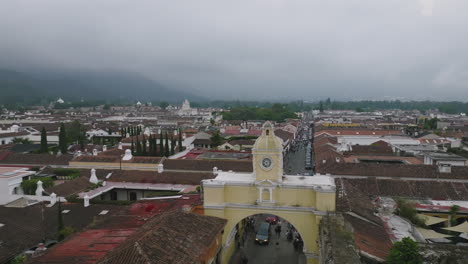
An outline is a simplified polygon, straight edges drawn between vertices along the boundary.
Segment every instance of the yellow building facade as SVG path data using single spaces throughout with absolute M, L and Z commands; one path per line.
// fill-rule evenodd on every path
M 224 218 L 228 220 L 223 237 L 222 263 L 228 263 L 236 247 L 236 234 L 242 231 L 239 224 L 247 217 L 257 214 L 271 214 L 283 218 L 294 226 L 300 234 L 304 242 L 304 252 L 307 258 L 307 263 L 318 263 L 320 258 L 318 245 L 319 225 L 322 216 L 329 212 L 335 211 L 335 186 L 333 178 L 326 176 L 301 176 L 283 175 L 283 155 L 282 141 L 274 135 L 274 127 L 270 122 L 266 122 L 263 127 L 262 135 L 256 141 L 252 150 L 254 173 L 242 173 L 218 171 L 216 178 L 203 181 L 204 205 L 205 214 Z

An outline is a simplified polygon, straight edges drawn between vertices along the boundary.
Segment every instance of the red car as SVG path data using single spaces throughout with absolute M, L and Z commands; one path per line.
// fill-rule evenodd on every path
M 272 217 L 267 217 L 265 221 L 271 224 L 272 225 L 276 225 L 278 222 L 279 218 L 276 216 L 270 216 Z

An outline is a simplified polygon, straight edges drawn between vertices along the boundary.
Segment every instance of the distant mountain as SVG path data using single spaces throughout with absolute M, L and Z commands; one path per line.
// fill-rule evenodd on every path
M 72 72 L 59 72 L 55 75 L 53 72 L 33 73 L 24 73 L 8 70 L 0 70 L 0 104 L 17 103 L 35 103 L 60 97 L 66 100 L 100 100 L 113 101 L 118 100 L 131 101 L 135 100 L 146 101 L 179 101 L 186 98 L 190 100 L 199 100 L 202 98 L 186 92 L 167 88 L 163 85 L 138 74 L 117 72 L 86 72 L 82 71 Z

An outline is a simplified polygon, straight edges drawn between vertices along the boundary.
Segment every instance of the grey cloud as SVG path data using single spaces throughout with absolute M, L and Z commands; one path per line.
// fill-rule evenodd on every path
M 468 0 L 315 0 L 239 0 L 235 1 L 205 0 L 196 1 L 190 0 L 171 1 L 155 0 L 125 1 L 121 0 L 77 1 L 44 0 L 40 1 L 18 0 L 0 2 L 0 66 L 22 68 L 33 67 L 101 70 L 110 69 L 139 72 L 149 77 L 177 88 L 195 90 L 215 98 L 238 99 L 313 99 L 330 96 L 343 99 L 388 96 L 419 98 L 434 96 L 460 99 L 467 91 L 468 54 Z

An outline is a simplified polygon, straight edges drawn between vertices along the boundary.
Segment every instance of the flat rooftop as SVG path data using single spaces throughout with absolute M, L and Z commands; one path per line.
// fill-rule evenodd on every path
M 32 174 L 35 172 L 29 171 L 28 172 L 28 168 L 16 167 L 0 167 L 0 179 L 10 178 L 27 176 Z
M 432 159 L 441 160 L 451 160 L 466 161 L 467 159 L 461 156 L 451 153 L 428 153 L 426 154 L 432 158 Z
M 319 189 L 325 191 L 335 191 L 335 186 L 334 179 L 327 175 L 306 176 L 288 175 L 283 175 L 281 184 L 279 185 L 289 187 L 310 188 Z M 213 179 L 203 180 L 204 183 L 208 185 L 212 184 L 215 185 L 226 183 L 229 184 L 254 184 L 256 181 L 255 174 L 251 173 L 240 173 L 228 171 L 228 172 L 222 171 L 218 173 L 217 177 Z

